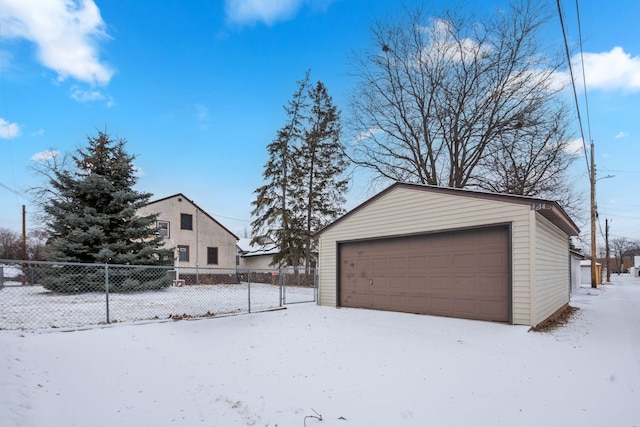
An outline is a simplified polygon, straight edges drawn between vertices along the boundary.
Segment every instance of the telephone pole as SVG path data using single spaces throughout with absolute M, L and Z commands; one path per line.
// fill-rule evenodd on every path
M 591 159 L 590 170 L 590 188 L 591 226 L 591 288 L 597 288 L 598 282 L 597 277 L 596 260 L 597 262 L 596 247 L 596 227 L 597 215 L 595 195 L 595 184 L 596 186 L 594 155 L 594 144 L 592 140 L 590 154 Z
M 609 260 L 610 256 L 609 237 L 609 224 L 608 219 L 605 219 L 605 232 L 606 260 L 606 265 L 607 273 L 606 277 L 607 283 L 610 283 L 610 264 Z

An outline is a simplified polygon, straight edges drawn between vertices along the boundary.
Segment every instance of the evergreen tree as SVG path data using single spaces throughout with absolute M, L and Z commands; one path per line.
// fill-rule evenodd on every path
M 162 241 L 155 233 L 155 223 L 157 215 L 137 216 L 136 211 L 147 203 L 152 194 L 135 191 L 133 187 L 137 180 L 133 164 L 134 156 L 127 154 L 124 140 L 113 141 L 108 134 L 100 132 L 97 137 L 88 137 L 88 146 L 84 149 L 79 149 L 73 159 L 76 167 L 72 170 L 66 168 L 53 171 L 49 181 L 54 196 L 45 203 L 44 210 L 48 216 L 47 227 L 51 236 L 45 249 L 45 255 L 48 260 L 66 262 L 129 264 L 151 264 L 159 262 L 160 255 L 167 251 L 161 249 Z
M 278 266 L 289 265 L 298 266 L 303 258 L 307 269 L 312 266 L 312 255 L 315 249 L 312 237 L 314 232 L 343 213 L 344 196 L 348 181 L 341 177 L 347 165 L 340 141 L 341 128 L 338 111 L 324 85 L 320 81 L 313 88 L 309 83 L 309 71 L 298 84 L 298 88 L 287 107 L 288 123 L 278 132 L 278 136 L 268 147 L 270 159 L 265 166 L 264 177 L 266 183 L 255 191 L 257 195 L 252 214 L 256 217 L 252 224 L 254 241 L 263 243 L 268 238 L 272 238 L 280 252 L 274 256 L 273 264 Z
M 294 147 L 303 135 L 302 125 L 304 121 L 304 114 L 307 108 L 307 88 L 309 84 L 309 71 L 307 71 L 303 80 L 298 82 L 298 87 L 285 109 L 287 116 L 287 124 L 278 131 L 277 138 L 267 146 L 269 157 L 263 173 L 265 184 L 255 191 L 256 199 L 252 204 L 254 208 L 252 214 L 255 218 L 252 223 L 253 243 L 265 244 L 269 239 L 274 241 L 279 252 L 273 256 L 272 265 L 283 266 L 296 264 L 300 256 L 299 247 L 294 240 L 289 205 L 294 184 L 290 177 L 294 164 L 293 159 Z
M 296 196 L 293 201 L 294 209 L 300 220 L 296 222 L 302 225 L 302 229 L 297 230 L 296 235 L 300 237 L 301 248 L 305 261 L 307 271 L 312 265 L 312 257 L 316 249 L 312 236 L 314 232 L 325 226 L 344 213 L 345 193 L 348 187 L 348 180 L 342 175 L 348 164 L 340 141 L 341 131 L 339 112 L 322 82 L 317 82 L 316 86 L 308 93 L 311 106 L 301 144 L 297 149 L 295 157 L 296 162 L 295 175 L 292 179 L 296 186 Z

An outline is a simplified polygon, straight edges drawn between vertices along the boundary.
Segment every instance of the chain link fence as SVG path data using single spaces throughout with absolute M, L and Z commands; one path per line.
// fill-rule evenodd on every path
M 268 310 L 295 303 L 317 301 L 316 272 L 302 269 L 256 270 L 93 264 L 0 260 L 0 329 L 16 329 L 31 330 L 49 328 L 73 328 L 99 324 L 157 319 L 175 319 L 197 318 Z

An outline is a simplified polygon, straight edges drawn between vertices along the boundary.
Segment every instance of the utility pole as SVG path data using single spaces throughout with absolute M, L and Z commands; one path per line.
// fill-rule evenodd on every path
M 606 244 L 605 242 L 606 248 L 606 266 L 607 272 L 606 279 L 607 283 L 610 283 L 610 264 L 609 260 L 610 256 L 609 237 L 609 224 L 608 219 L 605 219 L 605 236 Z
M 22 205 L 22 259 L 25 260 L 27 259 L 26 234 L 26 209 L 25 205 Z
M 595 194 L 595 184 L 596 186 L 594 155 L 594 145 L 592 140 L 591 144 L 590 155 L 591 160 L 590 169 L 590 196 L 591 218 L 591 288 L 597 288 L 598 282 L 597 277 L 596 260 L 597 262 L 596 247 L 596 224 L 597 216 Z

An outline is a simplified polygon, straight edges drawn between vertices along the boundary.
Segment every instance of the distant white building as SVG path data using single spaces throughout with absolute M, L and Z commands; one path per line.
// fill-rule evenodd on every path
M 640 256 L 634 256 L 634 264 L 629 270 L 629 274 L 630 272 L 633 276 L 637 276 L 640 277 Z
M 591 260 L 588 259 L 580 261 L 581 275 L 580 273 L 581 280 L 581 284 L 586 285 L 591 285 Z M 602 284 L 602 268 L 601 264 L 596 262 L 596 269 L 597 283 L 598 285 Z
M 238 257 L 237 268 L 242 269 L 256 270 L 265 269 L 272 269 L 275 267 L 271 265 L 274 255 L 278 253 L 278 250 L 274 242 L 270 242 L 264 245 L 251 244 L 251 238 L 242 238 L 237 241 Z

